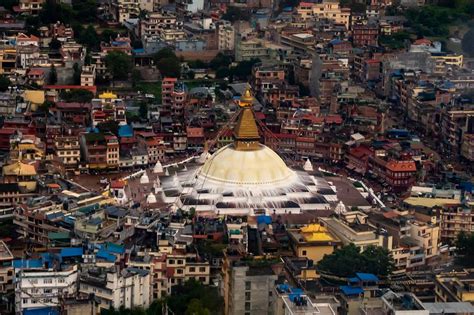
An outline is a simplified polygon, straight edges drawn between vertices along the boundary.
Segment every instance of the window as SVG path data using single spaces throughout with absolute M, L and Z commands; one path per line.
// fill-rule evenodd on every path
M 177 274 L 183 274 L 183 270 L 181 269 L 177 269 Z
M 245 300 L 247 301 L 251 300 L 251 292 L 245 292 Z
M 170 259 L 169 262 L 169 264 L 173 264 L 176 262 L 172 259 Z
M 53 280 L 52 282 L 52 279 L 44 279 L 43 282 L 45 284 L 52 284 Z
M 302 251 L 302 256 L 306 256 L 307 255 L 307 251 L 305 250 Z
M 190 272 L 195 272 L 195 267 L 190 267 Z
M 250 281 L 246 281 L 245 284 L 245 288 L 246 290 L 250 290 L 251 288 L 251 282 Z
M 23 304 L 27 304 L 29 300 L 27 299 L 23 299 Z
M 199 267 L 199 272 L 205 272 L 206 268 L 205 270 L 205 267 Z
M 199 281 L 202 282 L 206 282 L 206 277 L 199 277 Z
M 251 306 L 250 302 L 245 302 L 245 309 L 246 311 L 250 311 L 251 307 Z

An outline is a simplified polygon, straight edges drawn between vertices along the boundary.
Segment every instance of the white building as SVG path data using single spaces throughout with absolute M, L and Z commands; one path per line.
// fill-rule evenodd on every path
M 58 306 L 60 297 L 76 294 L 77 290 L 76 284 L 78 276 L 78 270 L 77 265 L 71 265 L 59 270 L 53 266 L 45 267 L 35 261 L 24 261 L 20 267 L 15 269 L 14 281 L 15 285 L 15 309 L 17 314 L 22 312 L 27 309 L 33 309 Z
M 122 306 L 126 308 L 141 307 L 146 309 L 150 304 L 150 285 L 151 277 L 148 271 L 137 268 L 127 268 L 120 271 L 117 266 L 109 269 L 91 269 L 81 274 L 80 281 L 79 292 L 87 294 L 94 294 L 99 302 L 99 309 L 109 309 L 111 306 L 117 309 Z

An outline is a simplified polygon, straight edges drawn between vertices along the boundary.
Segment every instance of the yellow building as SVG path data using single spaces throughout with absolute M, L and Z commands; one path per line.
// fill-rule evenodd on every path
M 436 276 L 435 283 L 435 302 L 474 302 L 474 282 L 473 273 L 468 270 L 464 270 L 458 272 L 442 274 Z
M 461 54 L 432 54 L 430 57 L 436 61 L 441 61 L 445 64 L 460 67 L 464 66 L 463 65 L 463 55 Z
M 296 256 L 300 258 L 307 258 L 311 260 L 315 263 L 319 262 L 326 254 L 328 255 L 332 253 L 334 249 L 341 245 L 341 241 L 324 227 L 318 224 L 311 224 L 300 229 L 289 230 L 290 242 Z
M 31 105 L 31 111 L 36 111 L 38 107 L 38 106 L 42 105 L 45 101 L 45 91 L 41 90 L 26 90 L 23 95 L 23 97 L 25 101 L 30 103 Z
M 306 2 L 301 2 L 297 9 L 297 12 L 303 20 L 318 18 L 319 19 L 327 19 L 332 21 L 336 24 L 343 24 L 348 30 L 350 25 L 351 10 L 348 8 L 341 8 L 339 1 L 329 0 L 325 0 L 320 3 Z
M 34 165 L 26 164 L 19 161 L 14 163 L 4 166 L 2 171 L 3 179 L 4 183 L 16 183 L 27 192 L 31 192 L 36 190 L 37 183 L 36 178 L 37 173 Z

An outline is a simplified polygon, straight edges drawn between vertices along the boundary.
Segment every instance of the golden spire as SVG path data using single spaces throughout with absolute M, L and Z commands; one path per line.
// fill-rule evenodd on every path
M 237 124 L 234 129 L 234 145 L 236 150 L 243 151 L 248 151 L 255 150 L 259 149 L 259 142 L 260 138 L 257 126 L 253 112 L 251 108 L 253 104 L 253 97 L 249 88 L 248 87 L 240 99 L 239 104 L 242 109 Z

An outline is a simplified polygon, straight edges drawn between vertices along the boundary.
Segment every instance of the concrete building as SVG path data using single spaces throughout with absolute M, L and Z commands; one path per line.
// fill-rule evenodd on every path
M 223 21 L 223 23 L 218 24 L 217 28 L 218 36 L 218 50 L 221 51 L 233 51 L 234 49 L 235 37 L 235 30 L 233 26 L 228 22 L 227 21 Z
M 81 158 L 80 149 L 79 138 L 76 136 L 59 136 L 54 139 L 54 149 L 56 158 L 61 162 L 66 170 L 72 169 L 70 170 L 76 169 Z
M 15 272 L 14 280 L 15 284 L 15 312 L 22 313 L 26 310 L 32 310 L 47 307 L 58 307 L 60 300 L 63 296 L 74 295 L 77 291 L 78 265 L 67 265 L 61 266 L 45 263 L 40 260 L 21 260 L 14 262 Z
M 366 214 L 358 211 L 350 211 L 340 215 L 340 218 L 331 217 L 325 218 L 321 218 L 321 224 L 327 228 L 329 232 L 335 235 L 342 241 L 343 245 L 348 245 L 352 243 L 359 247 L 363 251 L 368 246 L 380 246 L 390 250 L 392 249 L 392 237 L 388 235 L 386 236 L 381 233 L 376 227 L 368 223 Z
M 13 255 L 8 247 L 4 242 L 0 240 L 0 294 L 8 299 L 14 288 L 13 277 L 14 270 L 13 267 L 13 259 L 14 259 Z M 0 312 L 6 311 L 6 301 L 0 300 Z
M 336 315 L 337 313 L 329 303 L 320 303 L 314 302 L 304 293 L 302 289 L 297 288 L 293 288 L 286 284 L 281 284 L 276 286 L 275 291 L 276 295 L 275 308 L 273 314 L 278 315 L 304 315 L 308 314 L 315 315 Z
M 98 310 L 113 308 L 118 309 L 121 307 L 129 308 L 138 307 L 147 308 L 150 304 L 150 283 L 151 279 L 149 271 L 131 267 L 121 270 L 116 267 L 112 267 L 108 269 L 101 269 L 97 268 L 88 270 L 81 273 L 80 277 L 79 292 L 86 294 L 94 294 L 99 301 Z
M 84 65 L 81 70 L 80 81 L 80 85 L 83 86 L 94 86 L 95 84 L 96 70 L 96 66 L 94 65 Z
M 323 0 L 318 3 L 312 2 L 301 2 L 297 9 L 297 13 L 300 15 L 303 20 L 307 20 L 315 18 L 322 20 L 326 19 L 332 21 L 336 24 L 341 24 L 345 26 L 349 31 L 350 23 L 351 10 L 347 8 L 341 8 L 341 7 L 338 1 L 330 0 Z
M 338 238 L 327 230 L 327 228 L 319 224 L 310 224 L 300 229 L 290 230 L 288 231 L 291 246 L 296 256 L 300 258 L 307 258 L 313 261 L 314 264 L 320 261 L 326 254 L 328 255 L 332 253 L 335 249 L 343 243 Z
M 273 291 L 278 277 L 274 273 L 270 264 L 265 265 L 264 261 L 259 262 L 257 261 L 252 262 L 234 261 L 230 259 L 225 259 L 223 266 L 223 289 L 225 305 L 224 313 L 229 315 L 254 314 L 267 314 L 272 309 L 275 298 Z

